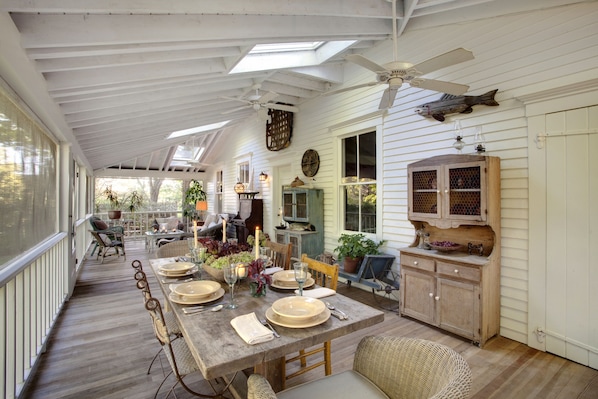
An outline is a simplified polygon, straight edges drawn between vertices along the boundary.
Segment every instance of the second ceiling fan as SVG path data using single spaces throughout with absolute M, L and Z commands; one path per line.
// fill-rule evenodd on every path
M 270 102 L 280 94 L 273 92 L 267 92 L 262 95 L 258 93 L 262 85 L 257 84 L 252 87 L 255 91 L 255 95 L 250 96 L 248 99 L 229 97 L 221 97 L 230 100 L 237 101 L 246 103 L 247 104 L 221 113 L 223 114 L 227 114 L 236 112 L 244 109 L 251 108 L 258 113 L 258 117 L 262 120 L 268 120 L 268 109 L 274 109 L 292 112 L 299 112 L 298 108 L 293 106 L 275 103 Z
M 473 53 L 463 48 L 456 49 L 432 58 L 415 65 L 408 62 L 399 61 L 397 56 L 398 50 L 397 44 L 398 38 L 397 31 L 396 0 L 392 0 L 393 45 L 394 61 L 381 65 L 358 54 L 347 55 L 345 59 L 372 71 L 376 73 L 376 81 L 329 92 L 325 94 L 335 94 L 359 88 L 383 84 L 388 84 L 383 95 L 378 109 L 387 109 L 392 107 L 398 90 L 404 82 L 411 86 L 456 95 L 462 95 L 469 89 L 468 85 L 430 79 L 420 78 L 422 75 L 463 62 L 474 59 Z

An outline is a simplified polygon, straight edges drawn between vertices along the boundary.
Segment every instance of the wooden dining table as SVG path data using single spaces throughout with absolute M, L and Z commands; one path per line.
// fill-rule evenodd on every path
M 287 355 L 309 347 L 337 338 L 382 322 L 384 318 L 384 312 L 337 293 L 337 294 L 321 299 L 348 314 L 348 320 L 341 320 L 332 316 L 322 324 L 306 328 L 289 328 L 270 323 L 281 337 L 263 343 L 250 345 L 239 336 L 230 323 L 233 318 L 254 312 L 259 319 L 265 319 L 266 310 L 277 300 L 295 294 L 293 290 L 269 289 L 266 295 L 261 297 L 252 297 L 246 280 L 235 285 L 235 303 L 239 306 L 235 309 L 223 309 L 217 313 L 208 311 L 192 314 L 184 314 L 183 309 L 187 305 L 181 305 L 170 298 L 170 282 L 158 272 L 160 266 L 174 261 L 174 258 L 160 258 L 150 260 L 150 264 L 164 295 L 167 304 L 176 316 L 184 337 L 203 376 L 207 380 L 218 378 L 231 379 L 231 375 L 240 374 L 245 370 L 250 369 L 265 376 L 276 392 L 282 389 L 284 377 L 281 372 L 281 364 Z M 220 302 L 230 302 L 230 293 L 226 284 L 221 284 L 227 290 Z M 233 394 L 243 397 L 245 392 L 235 394 L 234 389 Z M 202 278 L 211 279 L 205 272 Z

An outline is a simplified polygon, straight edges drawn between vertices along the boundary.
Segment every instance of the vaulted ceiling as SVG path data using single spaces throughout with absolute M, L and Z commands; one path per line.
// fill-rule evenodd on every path
M 147 171 L 201 171 L 210 163 L 209 149 L 219 145 L 218 138 L 223 128 L 194 136 L 191 141 L 207 148 L 200 162 L 173 168 L 171 162 L 177 146 L 191 138 L 165 139 L 173 131 L 229 120 L 229 127 L 256 117 L 256 111 L 245 103 L 230 98 L 250 100 L 271 91 L 279 94 L 271 101 L 296 106 L 300 112 L 302 103 L 343 84 L 344 56 L 363 51 L 393 37 L 391 2 L 385 0 L 310 0 L 292 1 L 270 0 L 143 0 L 2 0 L 0 5 L 1 21 L 12 21 L 15 26 L 1 28 L 3 34 L 13 34 L 15 48 L 2 50 L 3 63 L 9 65 L 29 89 L 33 97 L 45 97 L 48 114 L 73 142 L 74 151 L 82 154 L 90 167 L 97 171 L 108 168 Z M 397 0 L 398 36 L 409 30 L 542 8 L 577 1 L 535 0 Z M 351 40 L 356 42 L 347 49 L 320 64 L 233 74 L 231 70 L 256 44 L 286 42 Z

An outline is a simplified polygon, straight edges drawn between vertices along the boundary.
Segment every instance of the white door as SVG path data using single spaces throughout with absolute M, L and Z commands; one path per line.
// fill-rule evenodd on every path
M 545 173 L 538 185 L 545 187 L 543 202 L 545 207 L 545 233 L 536 237 L 531 229 L 530 242 L 537 240 L 544 241 L 545 277 L 545 328 L 539 332 L 545 342 L 546 351 L 598 369 L 598 235 L 596 231 L 598 224 L 598 106 L 594 106 L 553 113 L 544 115 L 545 138 L 540 137 Z M 530 194 L 530 212 L 533 206 L 544 206 L 534 203 Z M 538 178 L 530 167 L 530 180 Z M 530 285 L 544 283 L 539 281 L 529 281 Z M 538 150 L 530 147 L 530 152 Z M 530 280 L 535 274 L 530 273 Z

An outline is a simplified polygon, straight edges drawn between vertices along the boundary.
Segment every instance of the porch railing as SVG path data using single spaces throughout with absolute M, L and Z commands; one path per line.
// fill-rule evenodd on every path
M 61 309 L 69 294 L 68 258 L 69 238 L 66 233 L 59 233 L 42 243 L 29 253 L 23 255 L 0 270 L 0 336 L 0 342 L 4 343 L 0 367 L 0 397 L 9 398 L 18 398 L 22 392 L 27 380 L 34 370 L 40 355 L 44 350 L 48 336 Z
M 155 220 L 159 218 L 167 218 L 175 215 L 186 227 L 188 223 L 188 219 L 182 216 L 182 211 L 164 211 L 136 212 L 132 213 L 123 211 L 120 219 L 116 220 L 109 220 L 107 213 L 99 213 L 93 214 L 96 216 L 107 222 L 108 225 L 112 226 L 116 225 L 124 227 L 125 236 L 132 239 L 145 237 L 145 232 L 150 231 Z

